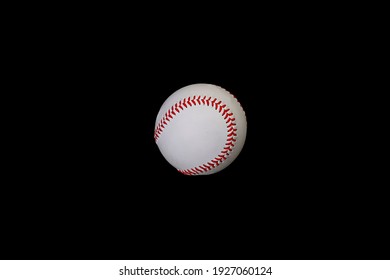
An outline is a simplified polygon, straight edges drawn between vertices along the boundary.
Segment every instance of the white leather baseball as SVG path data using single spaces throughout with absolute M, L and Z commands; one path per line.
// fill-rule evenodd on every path
M 183 87 L 172 94 L 163 104 L 157 116 L 155 127 L 154 138 L 162 154 L 168 162 L 180 172 L 186 175 L 206 175 L 218 172 L 229 166 L 242 150 L 246 138 L 247 126 L 245 112 L 236 98 L 226 90 L 218 86 L 210 84 L 194 84 Z

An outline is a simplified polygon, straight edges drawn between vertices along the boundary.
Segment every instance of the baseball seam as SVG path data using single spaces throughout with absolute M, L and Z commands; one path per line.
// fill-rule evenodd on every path
M 196 96 L 185 98 L 176 103 L 167 111 L 159 122 L 154 132 L 154 137 L 156 144 L 164 129 L 174 117 L 182 111 L 193 106 L 211 106 L 221 114 L 226 123 L 227 134 L 225 144 L 223 149 L 215 158 L 208 162 L 199 166 L 183 170 L 178 169 L 179 172 L 186 175 L 197 175 L 212 170 L 218 166 L 228 158 L 234 147 L 237 136 L 237 130 L 234 116 L 228 107 L 222 101 L 215 98 L 204 96 L 200 96 Z

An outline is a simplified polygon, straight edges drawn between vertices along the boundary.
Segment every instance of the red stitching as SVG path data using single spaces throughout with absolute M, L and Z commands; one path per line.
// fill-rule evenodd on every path
M 218 166 L 224 161 L 226 160 L 229 154 L 233 150 L 236 140 L 237 135 L 236 132 L 237 130 L 235 120 L 232 113 L 228 107 L 215 97 L 211 101 L 211 97 L 203 96 L 194 96 L 192 97 L 184 98 L 169 108 L 160 121 L 155 129 L 154 136 L 155 141 L 157 142 L 164 129 L 174 117 L 182 111 L 189 107 L 202 105 L 211 106 L 221 114 L 226 123 L 226 141 L 225 146 L 219 154 L 219 155 L 210 161 L 202 165 L 194 167 L 189 169 L 183 170 L 178 169 L 179 172 L 185 175 L 197 175 L 209 171 Z
M 227 127 L 229 128 L 235 125 L 237 125 L 233 122 L 231 122 Z

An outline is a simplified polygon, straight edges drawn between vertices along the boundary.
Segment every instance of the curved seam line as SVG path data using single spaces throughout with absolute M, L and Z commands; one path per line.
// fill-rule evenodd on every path
M 191 97 L 185 98 L 174 104 L 163 116 L 156 127 L 154 133 L 154 137 L 156 144 L 164 129 L 174 117 L 182 111 L 189 107 L 202 105 L 212 107 L 220 113 L 224 119 L 226 124 L 227 134 L 225 145 L 221 152 L 212 160 L 202 165 L 183 170 L 178 169 L 179 172 L 186 175 L 197 175 L 212 170 L 218 166 L 228 158 L 234 147 L 237 135 L 237 130 L 234 116 L 228 107 L 222 101 L 215 98 L 211 100 L 212 97 L 202 96 L 195 96 Z

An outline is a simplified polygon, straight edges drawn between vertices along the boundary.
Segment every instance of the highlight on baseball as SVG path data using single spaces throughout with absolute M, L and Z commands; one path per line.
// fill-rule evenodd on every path
M 155 125 L 154 138 L 159 149 L 166 160 L 181 173 L 185 175 L 207 175 L 219 172 L 231 164 L 241 152 L 245 142 L 247 130 L 246 115 L 239 101 L 231 93 L 219 86 L 211 84 L 200 83 L 186 86 L 175 91 L 162 105 L 158 113 Z

